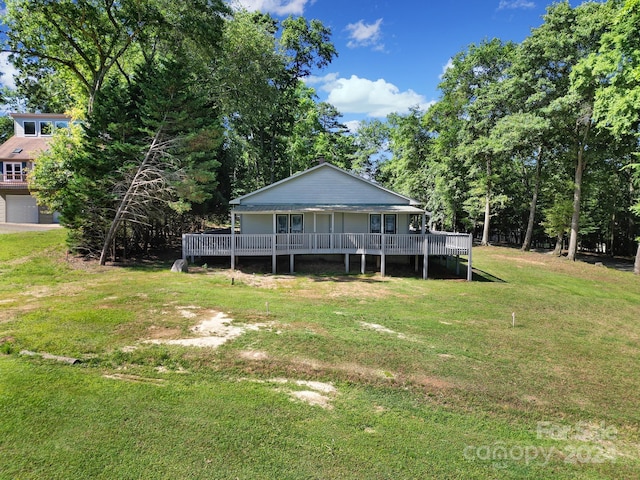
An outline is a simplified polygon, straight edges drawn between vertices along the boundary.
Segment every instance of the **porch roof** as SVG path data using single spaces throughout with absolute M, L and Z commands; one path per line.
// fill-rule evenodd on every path
M 374 205 L 370 204 L 328 205 L 286 204 L 279 205 L 271 204 L 253 204 L 249 205 L 238 205 L 232 208 L 232 212 L 241 214 L 276 213 L 329 213 L 333 212 L 340 213 L 397 213 L 422 214 L 426 212 L 419 208 L 409 205 Z

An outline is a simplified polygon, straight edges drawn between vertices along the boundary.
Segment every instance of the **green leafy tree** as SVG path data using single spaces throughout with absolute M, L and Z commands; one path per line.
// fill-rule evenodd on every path
M 507 113 L 502 93 L 502 84 L 513 55 L 514 45 L 509 43 L 505 44 L 497 39 L 473 45 L 453 58 L 452 67 L 446 71 L 440 85 L 446 105 L 454 108 L 447 114 L 459 118 L 458 144 L 456 156 L 464 157 L 471 180 L 471 197 L 465 201 L 466 209 L 473 219 L 483 212 L 483 224 L 482 245 L 488 244 L 491 227 L 491 219 L 494 214 L 494 208 L 504 204 L 505 199 L 498 187 L 499 179 L 496 174 L 504 157 L 498 153 L 495 142 L 491 140 L 491 133 L 497 121 Z
M 106 0 L 8 0 L 3 21 L 7 28 L 5 50 L 12 53 L 11 59 L 21 73 L 18 85 L 28 97 L 38 97 L 60 91 L 63 84 L 66 95 L 72 96 L 76 105 L 83 104 L 90 115 L 97 94 L 111 75 L 121 75 L 128 79 L 142 59 L 150 61 L 160 52 L 179 48 L 189 39 L 191 47 L 208 48 L 218 41 L 223 14 L 229 11 L 222 0 L 186 0 L 178 3 L 165 0 L 122 0 L 117 2 Z
M 635 139 L 634 144 L 637 152 L 637 139 L 639 135 L 640 115 L 640 39 L 638 35 L 638 27 L 640 23 L 640 0 L 626 0 L 616 12 L 610 30 L 602 36 L 600 49 L 596 52 L 592 52 L 581 64 L 577 70 L 579 76 L 597 80 L 593 116 L 599 126 L 608 129 L 618 141 L 632 135 Z M 637 247 L 634 272 L 640 275 L 640 240 Z M 631 209 L 640 216 L 640 201 Z M 632 163 L 631 167 L 637 172 L 639 163 Z

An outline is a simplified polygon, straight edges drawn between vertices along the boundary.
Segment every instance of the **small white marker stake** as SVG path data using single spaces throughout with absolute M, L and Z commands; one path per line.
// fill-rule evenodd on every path
M 515 328 L 515 312 L 513 312 L 512 315 L 512 327 Z

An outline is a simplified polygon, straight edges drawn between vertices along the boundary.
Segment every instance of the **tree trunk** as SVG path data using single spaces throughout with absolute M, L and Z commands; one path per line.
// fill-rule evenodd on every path
M 634 274 L 639 275 L 640 275 L 640 240 L 638 243 L 634 266 Z
M 553 251 L 553 255 L 557 256 L 561 256 L 562 252 L 563 240 L 563 235 L 561 232 L 557 237 L 555 247 Z
M 574 195 L 573 204 L 573 213 L 571 223 L 571 228 L 567 259 L 574 261 L 577 253 L 577 248 L 579 227 L 581 200 L 581 191 L 583 174 L 585 169 L 584 156 L 584 148 L 581 144 L 577 156 L 577 161 L 575 173 Z
M 535 221 L 535 216 L 539 191 L 541 173 L 542 157 L 543 150 L 541 145 L 538 151 L 536 162 L 536 172 L 535 176 L 534 189 L 530 206 L 529 216 L 525 238 L 523 243 L 522 250 L 527 251 L 531 250 L 531 245 L 534 225 Z
M 485 208 L 484 219 L 483 234 L 481 242 L 481 245 L 485 246 L 489 244 L 490 224 L 490 215 L 491 203 L 490 199 L 491 193 L 491 160 L 490 157 L 487 161 L 486 169 L 487 177 L 487 188 L 485 200 Z
M 102 267 L 105 265 L 109 247 L 112 241 L 115 241 L 116 233 L 121 223 L 126 217 L 127 210 L 134 196 L 138 178 L 142 173 L 147 165 L 159 141 L 164 124 L 164 120 L 155 135 L 150 146 L 133 179 L 121 201 L 107 233 L 101 253 L 99 263 Z M 114 262 L 115 260 L 115 250 L 114 252 Z

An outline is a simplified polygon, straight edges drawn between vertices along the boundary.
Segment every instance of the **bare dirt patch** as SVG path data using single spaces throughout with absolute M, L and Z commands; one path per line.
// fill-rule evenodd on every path
M 180 336 L 182 332 L 181 328 L 175 327 L 165 327 L 153 325 L 148 328 L 147 333 L 147 338 L 155 340 L 162 340 L 173 339 Z
M 269 359 L 269 355 L 263 351 L 245 350 L 238 353 L 239 357 L 246 360 L 259 361 L 264 361 Z
M 294 400 L 301 401 L 313 406 L 318 406 L 325 409 L 333 409 L 332 401 L 339 392 L 332 384 L 318 381 L 294 380 L 279 377 L 266 380 L 256 380 L 242 379 L 240 380 L 250 381 L 258 383 L 270 383 L 278 385 L 275 390 L 286 394 Z M 301 387 L 308 388 L 304 390 L 296 390 L 296 386 Z M 294 388 L 289 388 L 290 384 Z
M 223 312 L 209 311 L 209 317 L 191 328 L 190 331 L 196 336 L 188 338 L 166 339 L 157 338 L 145 340 L 146 343 L 174 345 L 216 348 L 240 336 L 247 331 L 252 330 L 254 331 L 272 326 L 272 324 L 263 323 L 257 324 L 248 324 L 232 325 L 233 320 Z M 179 307 L 178 310 L 185 318 L 192 318 L 199 315 L 192 311 L 198 307 Z
M 323 407 L 321 408 L 329 409 L 333 408 L 330 402 L 330 398 L 317 392 L 305 390 L 306 391 L 293 391 L 289 392 L 290 396 L 297 399 L 309 404 L 309 405 Z

